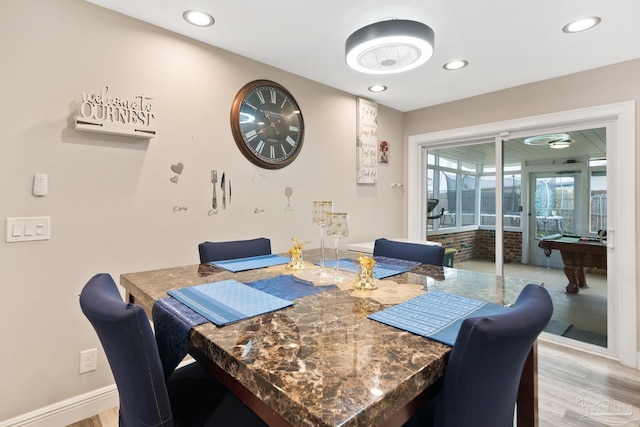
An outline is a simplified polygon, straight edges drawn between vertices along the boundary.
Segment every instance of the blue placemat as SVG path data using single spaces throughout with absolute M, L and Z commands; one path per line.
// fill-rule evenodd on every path
M 229 271 L 236 272 L 278 265 L 286 264 L 289 262 L 289 258 L 283 256 L 272 254 L 265 255 L 243 258 L 209 262 L 213 265 Z
M 456 295 L 438 292 L 429 292 L 371 315 L 368 318 L 450 345 L 454 344 L 462 322 L 465 318 L 473 316 L 483 316 L 505 312 L 508 308 L 495 304 L 487 303 L 473 299 Z
M 169 291 L 170 295 L 219 326 L 226 325 L 250 317 L 278 310 L 293 305 L 293 302 L 282 299 L 245 285 L 234 280 L 217 282 Z
M 264 279 L 248 283 L 246 285 L 285 300 L 290 300 L 299 298 L 321 292 L 330 289 L 336 289 L 337 285 L 330 285 L 316 286 L 311 282 L 289 275 L 283 275 L 272 278 Z
M 403 261 L 400 263 L 379 263 L 377 260 L 373 270 L 373 274 L 376 279 L 381 279 L 403 273 L 420 264 L 416 262 L 400 260 L 395 261 Z M 349 271 L 355 273 L 359 272 L 359 265 L 351 259 L 346 258 L 338 260 L 338 265 L 341 270 Z M 336 260 L 325 261 L 325 267 L 336 267 Z M 393 260 L 388 258 L 387 258 L 384 260 Z

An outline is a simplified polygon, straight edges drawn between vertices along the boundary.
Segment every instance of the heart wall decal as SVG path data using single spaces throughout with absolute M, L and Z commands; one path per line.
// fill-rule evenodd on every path
M 184 166 L 182 163 L 176 163 L 178 164 L 171 165 L 171 170 L 175 173 L 179 175 L 182 173 Z
M 170 178 L 170 182 L 174 183 L 178 183 L 178 177 L 179 176 L 175 175 L 174 176 Z

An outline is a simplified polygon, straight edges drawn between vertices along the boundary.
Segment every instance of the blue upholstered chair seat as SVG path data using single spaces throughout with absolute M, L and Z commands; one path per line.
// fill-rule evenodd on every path
M 103 346 L 119 392 L 119 427 L 160 426 L 164 427 L 201 426 L 266 426 L 261 420 L 197 363 L 192 363 L 173 372 L 166 383 L 155 338 L 146 314 L 140 306 L 124 302 L 111 275 L 100 273 L 89 280 L 80 293 L 80 307 L 94 328 Z
M 553 311 L 552 301 L 546 289 L 539 285 L 529 284 L 522 291 L 513 307 L 505 313 L 482 317 L 472 317 L 464 320 L 452 350 L 445 373 L 441 390 L 435 399 L 412 418 L 405 426 L 464 427 L 513 427 L 514 412 L 521 375 L 527 357 L 536 339 L 551 318 Z
M 419 262 L 427 264 L 442 266 L 445 253 L 444 247 L 437 245 L 429 245 L 395 241 L 384 238 L 379 238 L 374 243 L 373 257 L 381 256 Z

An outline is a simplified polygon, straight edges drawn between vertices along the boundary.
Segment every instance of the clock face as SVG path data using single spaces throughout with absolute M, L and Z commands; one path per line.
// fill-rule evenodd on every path
M 286 166 L 294 160 L 299 153 L 303 143 L 304 131 L 304 124 L 302 114 L 296 101 L 290 93 L 282 86 L 274 82 L 266 80 L 258 80 L 249 83 L 242 88 L 235 97 L 231 110 L 231 128 L 236 144 L 247 159 L 258 166 L 269 169 L 278 169 Z

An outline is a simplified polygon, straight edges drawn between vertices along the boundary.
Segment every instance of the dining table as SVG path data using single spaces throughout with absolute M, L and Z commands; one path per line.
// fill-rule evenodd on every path
M 389 308 L 429 293 L 453 294 L 505 307 L 514 303 L 523 287 L 534 281 L 448 267 L 420 264 L 379 280 L 376 290 L 357 290 L 349 280 L 333 284 L 331 277 L 333 267 L 322 265 L 320 249 L 303 251 L 304 269 L 290 270 L 285 264 L 234 272 L 213 264 L 197 264 L 121 274 L 120 281 L 129 301 L 142 306 L 151 318 L 154 305 L 171 298 L 168 293 L 212 283 L 227 281 L 252 284 L 291 277 L 310 282 L 319 291 L 297 297 L 286 307 L 219 326 L 209 321 L 189 327 L 185 351 L 271 426 L 400 426 L 438 393 L 453 343 L 445 343 L 370 318 Z M 516 410 L 517 426 L 522 427 L 537 427 L 537 355 L 534 343 L 522 374 Z M 358 259 L 357 253 L 340 251 L 339 258 Z

